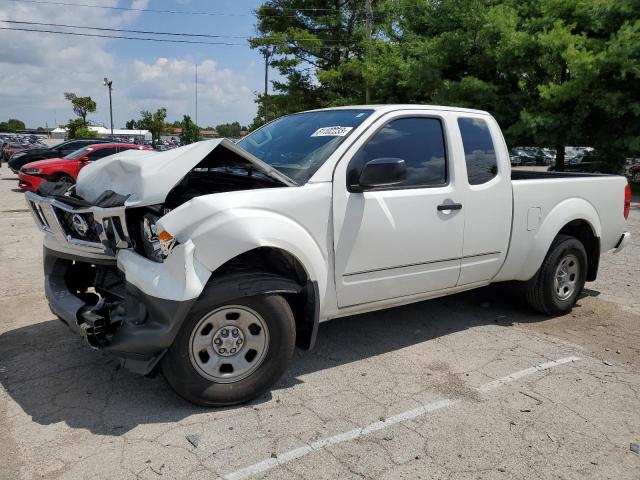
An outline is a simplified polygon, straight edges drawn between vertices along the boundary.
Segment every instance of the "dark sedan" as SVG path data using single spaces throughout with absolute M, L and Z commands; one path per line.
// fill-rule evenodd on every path
M 607 162 L 596 154 L 588 152 L 584 153 L 584 154 L 565 160 L 564 171 L 569 172 L 601 173 L 617 174 L 618 172 Z M 549 167 L 548 171 L 555 171 L 556 167 L 555 163 Z
M 12 155 L 8 162 L 8 166 L 14 173 L 18 173 L 23 166 L 34 161 L 52 158 L 61 158 L 73 152 L 89 145 L 101 143 L 113 143 L 113 141 L 108 139 L 72 139 L 50 148 L 32 148 L 28 150 L 19 152 Z

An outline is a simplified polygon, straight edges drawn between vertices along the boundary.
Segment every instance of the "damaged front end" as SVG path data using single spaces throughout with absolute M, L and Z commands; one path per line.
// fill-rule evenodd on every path
M 85 262 L 44 247 L 45 292 L 52 312 L 75 333 L 82 335 L 92 348 L 105 350 L 119 358 L 127 369 L 142 374 L 149 374 L 171 344 L 184 318 L 196 299 L 178 301 L 155 297 L 144 292 L 126 279 L 126 275 L 112 262 Z
M 92 348 L 105 350 L 119 358 L 128 369 L 143 374 L 150 374 L 173 341 L 183 321 L 205 286 L 211 274 L 194 256 L 195 245 L 186 238 L 182 243 L 172 242 L 170 249 L 162 249 L 156 222 L 175 208 L 198 196 L 231 191 L 290 186 L 289 182 L 270 171 L 227 140 L 216 140 L 161 153 L 116 157 L 87 167 L 82 171 L 76 188 L 46 183 L 36 193 L 26 192 L 27 202 L 36 223 L 45 234 L 44 249 L 45 292 L 52 311 L 73 331 L 83 336 Z

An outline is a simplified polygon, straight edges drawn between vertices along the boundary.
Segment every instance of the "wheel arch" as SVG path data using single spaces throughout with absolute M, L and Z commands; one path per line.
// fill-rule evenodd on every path
M 556 237 L 561 234 L 572 235 L 582 242 L 587 252 L 588 263 L 587 276 L 588 282 L 596 279 L 600 255 L 601 222 L 596 209 L 586 200 L 579 198 L 571 198 L 557 204 L 544 219 L 532 241 L 532 246 L 524 262 L 517 280 L 529 280 L 536 274 Z
M 280 294 L 288 301 L 294 315 L 296 326 L 296 345 L 303 350 L 310 350 L 315 344 L 319 322 L 320 303 L 318 281 L 311 278 L 302 261 L 292 254 L 280 248 L 272 247 L 256 247 L 233 257 L 213 272 L 199 297 L 199 303 L 206 306 L 207 299 L 211 299 L 212 304 L 262 294 Z
M 597 276 L 600 256 L 600 237 L 596 236 L 592 225 L 584 219 L 578 219 L 570 222 L 563 226 L 556 236 L 562 234 L 574 237 L 582 243 L 587 253 L 587 269 L 586 280 L 591 281 L 595 280 Z

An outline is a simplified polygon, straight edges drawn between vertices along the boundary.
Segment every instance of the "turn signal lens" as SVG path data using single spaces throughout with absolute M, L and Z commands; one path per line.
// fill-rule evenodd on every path
M 631 189 L 629 184 L 627 184 L 625 188 L 624 201 L 624 208 L 623 212 L 625 220 L 626 219 L 628 219 L 630 210 L 631 200 Z
M 162 230 L 158 235 L 158 240 L 168 242 L 174 240 L 174 237 L 166 231 Z
M 164 257 L 168 256 L 174 247 L 176 243 L 175 238 L 168 232 L 162 229 L 157 235 L 160 244 L 160 248 L 162 253 Z

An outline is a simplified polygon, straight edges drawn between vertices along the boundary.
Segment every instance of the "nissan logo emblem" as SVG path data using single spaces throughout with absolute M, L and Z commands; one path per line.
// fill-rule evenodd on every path
M 72 225 L 74 230 L 81 236 L 85 236 L 88 232 L 89 226 L 86 220 L 79 214 L 74 214 L 72 218 Z

